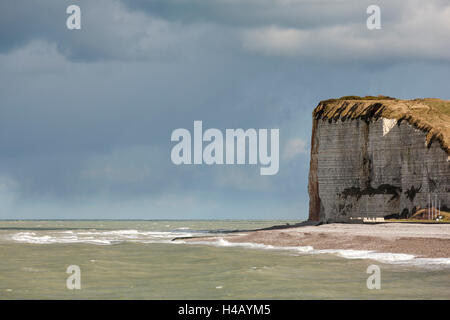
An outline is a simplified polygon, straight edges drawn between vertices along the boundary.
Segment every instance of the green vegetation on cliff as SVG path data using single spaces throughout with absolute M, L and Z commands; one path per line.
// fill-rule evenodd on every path
M 405 121 L 426 133 L 426 142 L 428 146 L 436 140 L 440 144 L 443 150 L 450 154 L 450 101 L 430 98 L 409 100 L 402 100 L 384 96 L 380 96 L 376 97 L 372 96 L 361 97 L 355 96 L 346 96 L 338 99 L 332 99 L 321 101 L 318 106 L 314 109 L 313 114 L 314 119 L 321 119 L 331 121 L 329 122 L 340 120 L 344 121 L 348 120 L 359 119 L 368 122 L 374 121 L 380 118 L 396 119 L 399 124 Z

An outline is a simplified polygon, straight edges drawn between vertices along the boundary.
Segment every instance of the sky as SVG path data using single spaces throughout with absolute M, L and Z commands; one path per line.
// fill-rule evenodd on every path
M 446 0 L 378 0 L 94 0 L 1 0 L 0 5 L 0 219 L 281 219 L 302 220 L 307 218 L 309 201 L 307 190 L 312 111 L 321 100 L 349 95 L 385 95 L 405 99 L 427 97 L 450 99 L 450 2 Z M 277 175 L 261 176 L 258 165 L 173 165 L 170 156 L 172 147 L 171 132 L 178 128 L 186 128 L 192 132 L 194 120 L 202 120 L 204 128 L 253 128 L 280 129 L 280 166 Z M 381 8 L 381 30 L 368 30 L 366 8 L 375 2 Z M 66 8 L 73 3 L 81 8 L 81 30 L 68 30 Z

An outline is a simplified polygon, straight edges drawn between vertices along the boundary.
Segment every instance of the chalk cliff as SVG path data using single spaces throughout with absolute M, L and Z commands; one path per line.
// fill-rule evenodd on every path
M 386 97 L 344 97 L 320 102 L 313 112 L 309 182 L 308 186 L 310 199 L 309 220 L 328 222 L 349 221 L 350 218 L 371 217 L 395 217 L 408 218 L 418 211 L 428 207 L 430 199 L 436 200 L 436 206 L 440 203 L 441 210 L 449 212 L 450 202 L 450 101 L 434 99 L 399 100 Z

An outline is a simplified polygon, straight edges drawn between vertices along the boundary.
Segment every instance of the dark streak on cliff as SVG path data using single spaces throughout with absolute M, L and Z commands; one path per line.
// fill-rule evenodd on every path
M 421 185 L 417 188 L 416 188 L 413 186 L 411 186 L 411 188 L 409 190 L 405 191 L 405 193 L 410 201 L 413 201 L 416 195 L 416 193 L 420 192 L 422 185 Z
M 340 196 L 345 199 L 350 196 L 353 197 L 357 197 L 358 201 L 363 195 L 373 196 L 377 194 L 392 194 L 390 201 L 399 198 L 400 194 L 402 191 L 401 187 L 394 186 L 389 184 L 383 184 L 375 188 L 370 186 L 363 189 L 356 187 L 352 187 L 344 189 Z

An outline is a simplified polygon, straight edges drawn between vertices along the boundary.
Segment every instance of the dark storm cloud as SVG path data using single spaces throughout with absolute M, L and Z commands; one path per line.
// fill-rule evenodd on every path
M 65 28 L 66 8 L 71 2 L 67 0 L 61 1 L 44 0 L 40 1 L 8 0 L 0 3 L 0 52 L 7 52 L 37 39 L 56 44 L 58 51 L 70 59 L 77 61 L 122 60 L 134 61 L 145 60 L 169 61 L 207 52 L 214 53 L 225 51 L 269 56 L 343 62 L 356 61 L 396 61 L 428 59 L 450 60 L 447 36 L 449 29 L 449 3 L 443 0 L 436 0 L 425 3 L 417 0 L 405 1 L 380 1 L 376 3 L 382 8 L 382 30 L 370 32 L 365 28 L 366 10 L 371 1 L 342 1 L 338 0 L 316 1 L 290 0 L 193 0 L 189 1 L 171 0 L 118 0 L 76 1 L 82 9 L 82 30 L 73 33 Z
M 262 27 L 274 25 L 284 28 L 296 28 L 305 30 L 353 24 L 364 24 L 367 17 L 366 8 L 374 3 L 369 0 L 192 0 L 188 1 L 180 0 L 121 0 L 131 9 L 171 21 L 178 21 L 187 24 L 207 22 L 227 26 L 234 29 L 239 28 Z M 383 22 L 388 25 L 400 21 L 407 11 L 408 6 L 414 6 L 419 3 L 415 1 L 406 2 L 401 0 L 380 0 L 375 3 L 383 8 Z M 445 0 L 432 1 L 439 7 L 445 6 Z
M 55 43 L 58 51 L 71 60 L 80 61 L 95 61 L 108 59 L 119 60 L 162 60 L 173 59 L 180 55 L 179 47 L 187 49 L 192 47 L 193 42 L 198 42 L 210 28 L 203 26 L 190 27 L 173 23 L 142 13 L 128 11 L 120 1 L 114 0 L 103 0 L 91 1 L 85 0 L 73 2 L 68 0 L 56 1 L 52 0 L 32 1 L 23 0 L 13 1 L 8 0 L 0 2 L 0 52 L 6 53 L 25 45 L 34 40 L 40 40 Z M 81 6 L 82 24 L 82 29 L 77 32 L 72 32 L 66 28 L 66 8 L 73 3 Z
M 43 37 L 51 37 L 55 38 L 62 28 L 58 28 L 58 24 L 64 23 L 65 17 L 58 13 L 65 11 L 64 1 L 38 1 L 16 0 L 18 1 L 2 1 L 0 5 L 0 52 L 7 52 L 25 44 L 33 39 Z
M 329 25 L 360 21 L 361 14 L 368 5 L 363 1 L 346 1 L 320 0 L 316 1 L 264 0 L 255 1 L 251 0 L 230 1 L 224 0 L 195 0 L 191 1 L 169 0 L 122 0 L 131 8 L 139 11 L 144 10 L 148 13 L 168 20 L 181 21 L 185 23 L 208 22 L 227 25 L 231 27 L 254 27 L 275 24 L 286 27 L 310 28 Z

